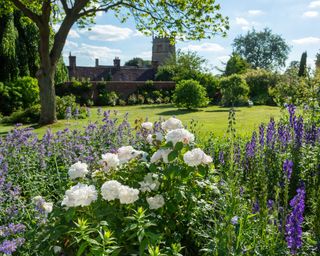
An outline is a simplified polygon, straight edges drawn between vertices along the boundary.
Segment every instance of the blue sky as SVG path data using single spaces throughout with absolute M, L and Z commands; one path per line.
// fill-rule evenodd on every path
M 291 48 L 288 63 L 293 60 L 299 60 L 303 51 L 308 51 L 308 65 L 314 66 L 315 54 L 320 51 L 320 0 L 311 1 L 305 0 L 219 0 L 222 15 L 229 17 L 231 27 L 226 38 L 219 36 L 209 40 L 177 42 L 177 49 L 197 51 L 197 53 L 207 59 L 209 64 L 213 71 L 215 66 L 224 67 L 220 62 L 225 62 L 232 51 L 232 43 L 234 38 L 240 34 L 244 34 L 253 27 L 257 30 L 261 30 L 266 27 L 271 28 L 274 33 L 279 34 L 287 41 Z M 126 23 L 122 24 L 109 14 L 102 14 L 96 17 L 96 24 L 91 27 L 91 31 L 74 27 L 69 34 L 63 53 L 66 63 L 68 63 L 67 57 L 70 51 L 77 56 L 77 65 L 88 66 L 94 66 L 94 58 L 99 58 L 101 64 L 112 64 L 112 60 L 116 56 L 120 57 L 122 64 L 133 57 L 141 57 L 144 59 L 151 59 L 151 37 L 142 36 L 135 28 L 134 21 L 129 19 Z

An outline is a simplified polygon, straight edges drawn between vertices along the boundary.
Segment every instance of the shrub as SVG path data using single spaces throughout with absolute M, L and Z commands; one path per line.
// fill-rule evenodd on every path
M 10 116 L 6 117 L 3 118 L 2 121 L 0 120 L 2 123 L 14 124 L 21 123 L 25 124 L 36 123 L 39 121 L 41 108 L 40 104 L 36 104 L 36 105 L 30 107 L 24 110 L 20 110 L 13 112 Z
M 151 98 L 146 98 L 147 105 L 148 104 L 154 104 L 154 100 Z
M 57 84 L 56 87 L 56 94 L 59 96 L 73 95 L 76 96 L 76 102 L 82 105 L 88 105 L 91 103 L 89 102 L 93 100 L 93 87 L 92 83 L 88 80 L 79 81 L 73 79 L 71 82 L 67 83 Z M 99 90 L 98 91 L 100 94 Z
M 121 106 L 125 106 L 126 105 L 126 101 L 122 99 L 119 99 L 119 105 Z
M 246 63 L 248 62 L 242 58 L 239 54 L 233 53 L 227 63 L 226 66 L 224 74 L 227 76 L 234 74 L 242 74 L 246 72 L 246 70 L 250 68 L 250 64 Z
M 116 92 L 112 91 L 110 92 L 108 92 L 107 95 L 107 104 L 113 106 L 115 106 L 116 105 L 119 98 L 119 97 Z
M 131 94 L 131 96 L 130 94 L 127 101 L 129 105 L 132 105 L 137 104 L 137 100 L 138 100 L 136 95 L 135 94 Z
M 274 87 L 277 83 L 278 79 L 277 75 L 269 71 L 267 71 L 263 69 L 258 69 L 260 70 L 248 70 L 245 74 L 245 78 L 250 90 L 249 97 L 253 100 L 254 104 L 259 105 L 263 105 L 268 104 L 273 106 L 274 102 L 269 94 L 269 90 Z
M 14 81 L 6 84 L 0 84 L 0 112 L 5 114 L 9 114 L 16 110 L 28 108 L 35 104 L 39 102 L 39 89 L 37 79 L 30 77 L 21 77 Z
M 71 118 L 72 114 L 75 113 L 75 112 L 78 107 L 79 110 L 79 107 L 76 102 L 76 97 L 73 95 L 67 95 L 69 96 L 64 96 L 62 97 L 56 96 L 56 106 L 57 118 L 60 119 Z M 70 114 L 69 112 L 70 117 L 66 117 L 68 108 L 70 108 Z
M 139 94 L 138 93 L 137 100 L 137 104 L 144 104 L 145 100 L 145 97 L 143 95 Z
M 194 80 L 182 80 L 177 84 L 173 97 L 173 101 L 178 107 L 182 107 L 190 109 L 194 108 L 203 107 L 207 106 L 209 101 L 205 88 L 196 81 Z
M 241 105 L 246 104 L 248 100 L 249 88 L 244 78 L 240 75 L 235 74 L 228 77 L 224 78 L 221 79 L 220 84 L 222 96 L 222 104 L 226 106 L 235 105 Z

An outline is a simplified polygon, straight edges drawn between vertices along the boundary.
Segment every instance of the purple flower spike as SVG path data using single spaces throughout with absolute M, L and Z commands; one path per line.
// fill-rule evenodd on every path
M 288 180 L 292 179 L 291 178 L 293 167 L 293 162 L 290 160 L 286 159 L 283 164 L 283 171 L 284 171 L 286 175 Z
M 287 216 L 286 229 L 286 239 L 288 247 L 290 250 L 292 254 L 296 254 L 298 249 L 301 248 L 302 244 L 302 225 L 304 220 L 303 213 L 304 215 L 305 201 L 305 191 L 304 187 L 297 189 L 297 195 L 290 201 L 290 205 L 292 208 L 292 212 Z

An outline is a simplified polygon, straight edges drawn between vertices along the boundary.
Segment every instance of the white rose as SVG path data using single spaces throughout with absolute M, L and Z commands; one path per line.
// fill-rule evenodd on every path
M 153 197 L 150 197 L 146 199 L 149 205 L 149 208 L 152 209 L 157 209 L 163 207 L 163 206 L 165 203 L 164 199 L 162 195 L 157 195 Z
M 51 202 L 44 202 L 42 205 L 42 207 L 45 213 L 47 213 L 47 214 L 52 212 L 53 208 L 53 203 Z
M 97 196 L 98 196 L 97 192 L 94 186 L 93 185 L 89 185 L 78 183 L 78 184 L 72 187 L 68 190 L 65 193 L 64 200 L 63 198 L 62 205 L 69 207 L 86 206 L 90 205 L 93 201 L 97 200 Z
M 151 130 L 153 127 L 153 123 L 149 122 L 145 122 L 141 124 L 142 128 L 146 129 L 147 130 Z
M 115 180 L 109 180 L 111 181 L 107 181 L 102 185 L 101 190 L 101 194 L 103 198 L 104 199 L 108 201 L 115 200 L 115 199 L 119 199 L 119 192 L 122 185 L 122 184 Z
M 139 190 L 137 189 L 132 188 L 123 185 L 120 189 L 119 194 L 120 203 L 123 204 L 129 204 L 133 203 L 139 199 Z
M 172 130 L 169 132 L 168 133 L 165 138 L 166 138 L 166 142 L 172 142 L 174 146 L 177 142 L 183 142 L 181 143 L 188 144 L 194 142 L 194 135 L 185 129 L 174 129 L 176 130 Z
M 114 169 L 118 166 L 120 162 L 117 154 L 107 153 L 102 155 L 102 160 L 101 162 L 104 167 L 104 170 L 107 170 Z
M 140 186 L 140 191 L 142 192 L 146 192 L 146 191 L 150 192 L 154 190 L 156 191 L 159 187 L 160 186 L 160 182 L 158 180 L 158 176 L 155 174 L 149 173 L 143 178 L 145 179 L 141 182 L 139 182 Z
M 70 179 L 73 179 L 85 177 L 85 175 L 89 172 L 87 168 L 88 168 L 87 164 L 85 163 L 81 163 L 79 160 L 78 162 L 74 164 L 70 167 L 68 172 Z
M 168 131 L 177 129 L 182 128 L 183 128 L 183 126 L 182 122 L 178 119 L 172 117 L 170 118 L 166 121 L 161 123 L 161 126 L 163 130 L 167 130 Z
M 163 136 L 162 133 L 158 132 L 154 133 L 156 134 L 149 134 L 146 139 L 149 144 L 153 144 L 153 142 L 154 140 L 162 142 L 161 141 L 163 140 Z
M 207 164 L 211 162 L 212 162 L 212 158 L 204 153 L 200 148 L 196 148 L 192 150 L 185 153 L 183 157 L 185 163 L 189 166 L 193 167 L 197 166 L 201 164 Z
M 125 163 L 131 160 L 131 159 L 135 157 L 134 152 L 135 154 L 135 149 L 131 146 L 123 146 L 118 149 L 118 156 L 120 163 L 120 164 Z
M 43 202 L 44 200 L 42 196 L 36 196 L 32 198 L 32 202 L 35 204 L 40 203 L 38 202 Z
M 59 246 L 54 246 L 53 249 L 54 253 L 57 254 L 61 252 L 62 252 L 62 248 Z
M 141 159 L 146 159 L 147 153 L 143 151 L 136 150 L 131 146 L 123 146 L 118 149 L 118 157 L 121 165 L 122 164 L 129 162 L 132 159 L 139 157 L 143 158 Z
M 163 160 L 165 164 L 166 163 L 170 162 L 168 160 L 168 156 L 171 151 L 171 149 L 159 149 L 159 150 L 155 152 L 152 156 L 150 160 L 151 163 L 154 163 L 158 161 Z

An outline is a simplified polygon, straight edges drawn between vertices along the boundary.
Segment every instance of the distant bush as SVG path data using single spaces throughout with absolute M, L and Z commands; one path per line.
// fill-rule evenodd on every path
M 69 114 L 71 119 L 72 114 L 75 113 L 77 108 L 79 109 L 79 107 L 76 102 L 76 97 L 73 95 L 67 95 L 69 96 L 64 96 L 62 97 L 56 96 L 56 106 L 57 118 L 60 119 L 67 119 L 67 111 L 68 107 L 70 109 L 70 113 Z
M 41 108 L 39 103 L 23 110 L 19 110 L 12 113 L 11 114 L 10 116 L 4 117 L 1 119 L 0 120 L 2 123 L 13 124 L 21 123 L 25 124 L 36 123 L 39 121 Z
M 138 102 L 137 97 L 135 94 L 131 94 L 131 96 L 130 94 L 127 101 L 128 103 L 128 105 L 132 105 L 137 104 L 137 100 Z
M 121 106 L 125 106 L 126 105 L 126 101 L 122 99 L 119 99 L 119 105 Z
M 144 104 L 145 102 L 145 97 L 143 95 L 139 94 L 138 93 L 137 100 L 137 104 Z
M 72 80 L 72 81 L 66 84 L 65 83 L 59 84 L 56 85 L 56 92 L 58 96 L 74 95 L 76 98 L 77 103 L 81 104 L 82 105 L 90 105 L 90 101 L 94 100 L 93 99 L 93 87 L 92 83 L 88 80 L 79 81 L 77 80 Z
M 108 92 L 107 95 L 107 105 L 114 106 L 116 105 L 119 98 L 119 97 L 116 92 L 112 91 L 110 92 Z
M 222 105 L 228 106 L 233 105 L 243 105 L 247 103 L 248 99 L 249 91 L 249 87 L 244 79 L 241 75 L 235 74 L 228 77 L 221 79 L 220 84 L 222 96 L 222 102 L 221 100 Z
M 275 74 L 269 71 L 263 69 L 255 70 L 252 69 L 247 71 L 244 75 L 245 78 L 248 85 L 250 89 L 250 93 L 249 94 L 250 98 L 254 103 L 256 105 L 263 105 L 267 104 L 270 105 L 274 105 L 274 102 L 272 98 L 269 93 L 270 88 L 274 88 L 278 81 L 278 75 Z
M 207 106 L 209 102 L 205 88 L 198 82 L 194 80 L 181 80 L 176 86 L 176 88 L 173 97 L 173 101 L 178 107 L 182 107 L 190 109 L 194 108 L 203 107 Z
M 3 114 L 7 115 L 11 113 L 20 109 L 26 109 L 39 102 L 39 89 L 37 79 L 30 77 L 22 77 L 12 82 L 6 83 L 7 84 L 0 83 L 0 110 Z

